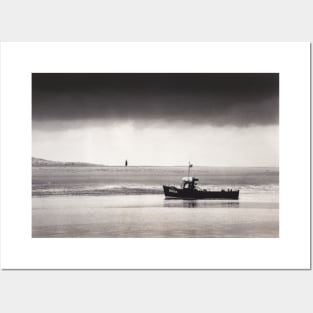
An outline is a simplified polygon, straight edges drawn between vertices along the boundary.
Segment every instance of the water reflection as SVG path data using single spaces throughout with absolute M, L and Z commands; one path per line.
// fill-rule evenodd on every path
M 215 200 L 217 201 L 208 200 L 210 201 L 202 200 L 194 200 L 196 199 L 191 200 L 171 199 L 165 199 L 163 203 L 164 208 L 165 207 L 173 207 L 194 208 L 239 208 L 241 204 L 237 201 L 228 201 L 230 200 L 225 201 L 221 201 Z

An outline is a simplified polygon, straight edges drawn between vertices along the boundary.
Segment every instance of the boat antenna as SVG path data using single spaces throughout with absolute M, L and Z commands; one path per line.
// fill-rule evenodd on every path
M 190 168 L 193 166 L 190 162 L 189 160 L 188 167 L 188 179 L 190 175 Z

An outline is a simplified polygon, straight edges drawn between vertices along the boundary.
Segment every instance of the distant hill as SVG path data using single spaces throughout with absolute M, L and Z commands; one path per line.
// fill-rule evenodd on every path
M 38 158 L 32 157 L 32 166 L 35 167 L 43 167 L 45 166 L 50 167 L 48 166 L 55 167 L 59 166 L 78 167 L 92 167 L 103 166 L 105 165 L 88 163 L 80 162 L 66 162 L 54 161 Z

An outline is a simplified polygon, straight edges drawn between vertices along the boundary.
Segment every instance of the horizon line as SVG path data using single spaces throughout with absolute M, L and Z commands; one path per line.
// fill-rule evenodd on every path
M 32 155 L 32 158 L 39 159 L 50 162 L 69 163 L 77 163 L 88 164 L 97 166 L 112 167 L 126 167 L 123 163 L 121 165 L 113 164 L 96 163 L 85 161 L 58 161 L 37 157 L 33 157 Z M 279 163 L 278 165 L 215 165 L 193 164 L 193 167 L 259 167 L 257 168 L 271 167 L 275 168 L 279 167 Z M 140 164 L 128 165 L 127 167 L 188 167 L 188 163 L 185 164 L 187 165 L 175 165 L 171 164 L 161 165 L 151 165 L 153 164 L 145 165 Z

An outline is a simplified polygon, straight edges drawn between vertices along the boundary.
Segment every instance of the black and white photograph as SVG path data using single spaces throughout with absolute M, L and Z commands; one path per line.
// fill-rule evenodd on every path
M 174 312 L 313 313 L 312 292 L 312 100 L 312 1 L 194 1 L 57 1 L 51 2 L 2 0 L 0 14 L 0 311 L 5 313 L 120 312 L 153 313 Z
M 32 73 L 32 238 L 223 238 L 279 238 L 279 73 Z

